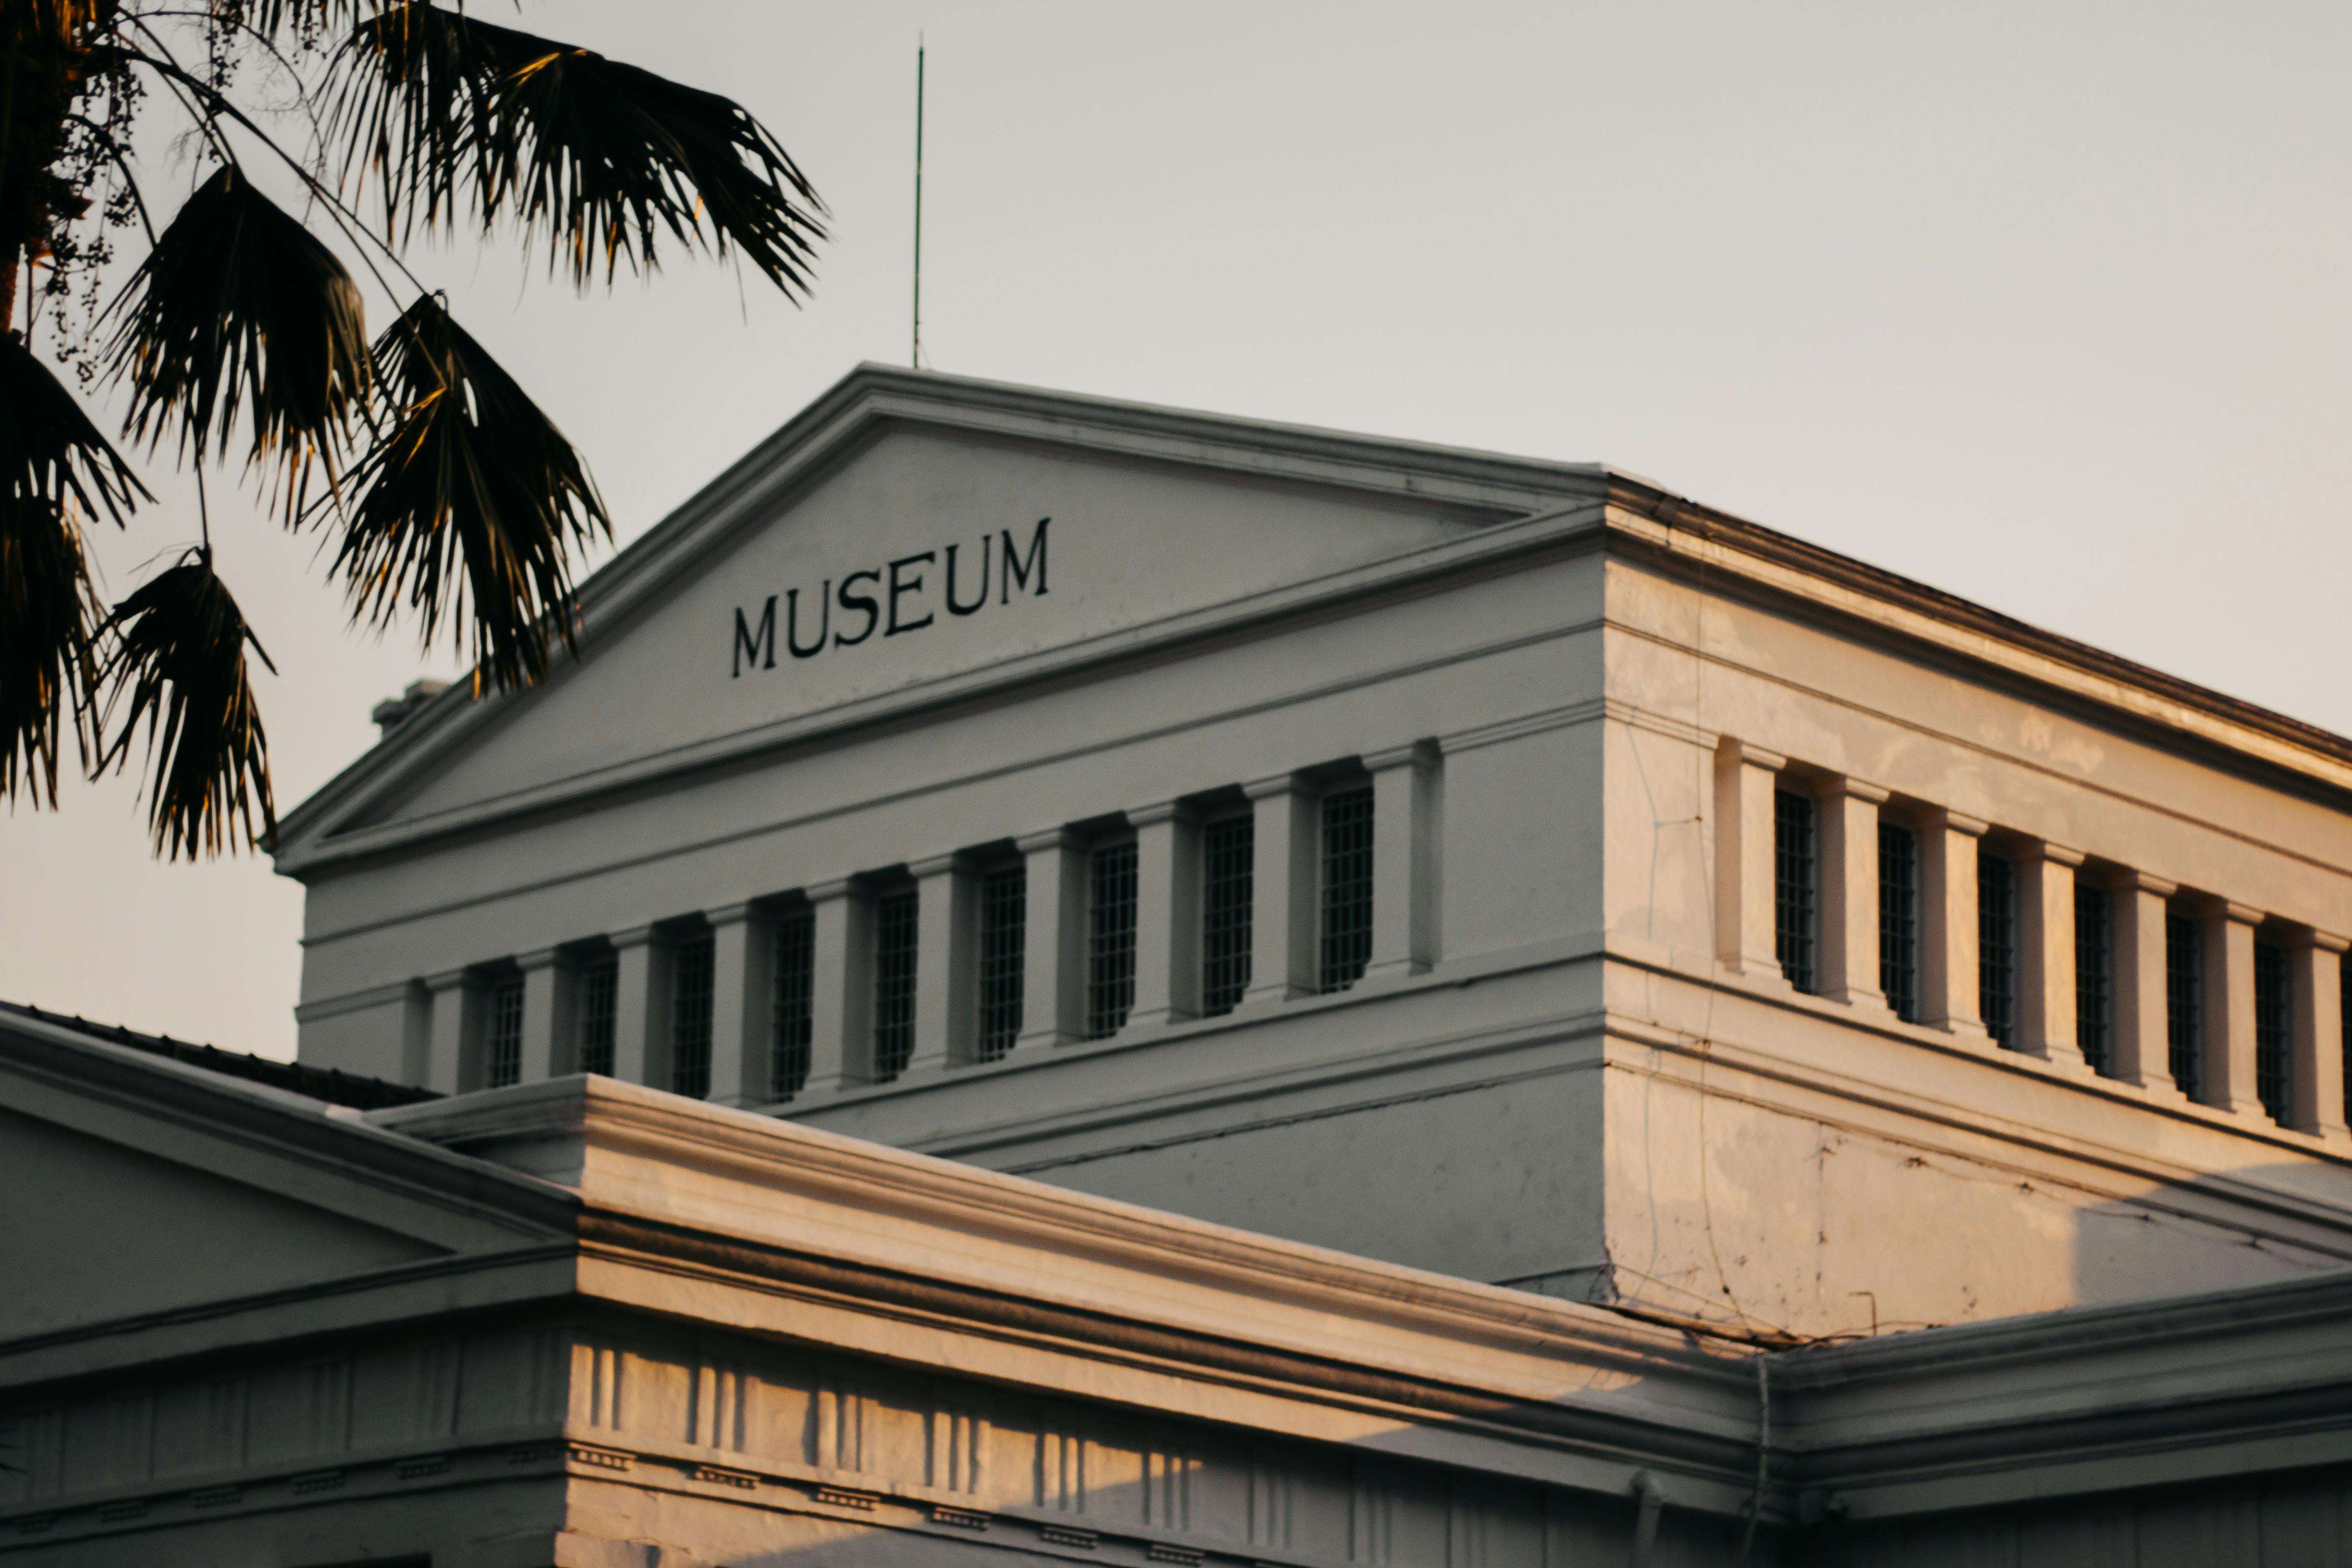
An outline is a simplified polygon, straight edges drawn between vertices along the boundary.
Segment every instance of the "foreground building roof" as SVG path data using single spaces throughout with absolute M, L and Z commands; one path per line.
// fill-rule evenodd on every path
M 2042 1530 L 2202 1530 L 2228 1562 L 2301 1562 L 2274 1549 L 2336 1529 L 2336 1493 L 2352 1453 L 2352 1275 L 1781 1352 L 1218 1226 L 598 1079 L 575 1079 L 357 1115 L 13 1015 L 0 1018 L 0 1147 L 15 1280 L 0 1327 L 0 1394 L 16 1467 L 0 1484 L 0 1553 L 21 1563 L 394 1558 L 579 1564 L 666 1554 L 723 1563 L 807 1551 L 881 1563 L 1011 1552 L 1022 1559 L 1248 1563 L 1732 1562 L 1757 1511 L 1755 1560 L 1902 1562 Z M 140 1288 L 88 1254 L 102 1194 L 109 1247 L 139 1262 Z M 180 1205 L 132 1203 L 165 1172 L 197 1191 Z

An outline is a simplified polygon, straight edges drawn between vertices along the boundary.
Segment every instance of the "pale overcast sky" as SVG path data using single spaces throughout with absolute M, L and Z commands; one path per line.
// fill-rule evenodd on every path
M 831 204 L 835 228 L 807 310 L 707 263 L 581 300 L 506 249 L 424 254 L 414 262 L 585 449 L 625 542 L 862 359 L 906 359 L 914 41 L 929 37 L 925 347 L 943 372 L 1627 468 L 1716 505 L 2336 731 L 2352 731 L 2345 602 L 2352 459 L 2352 6 L 2330 4 L 1908 4 L 1373 5 L 561 4 L 526 5 L 520 25 L 740 98 L 781 136 Z M 292 1054 L 301 891 L 253 857 L 192 868 L 152 862 L 131 785 L 115 782 L 0 821 L 0 996 L 275 1056 Z M 349 633 L 313 548 L 229 507 L 220 555 L 281 673 L 261 680 L 281 806 L 289 809 L 371 743 L 370 705 L 449 658 Z M 195 524 L 176 490 L 102 553 L 116 596 Z

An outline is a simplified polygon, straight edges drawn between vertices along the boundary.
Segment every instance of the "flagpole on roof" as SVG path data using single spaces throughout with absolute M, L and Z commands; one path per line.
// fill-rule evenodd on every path
M 920 329 L 923 113 L 925 51 L 922 33 L 919 32 L 915 141 L 915 158 L 912 327 L 911 363 L 914 368 L 922 368 Z

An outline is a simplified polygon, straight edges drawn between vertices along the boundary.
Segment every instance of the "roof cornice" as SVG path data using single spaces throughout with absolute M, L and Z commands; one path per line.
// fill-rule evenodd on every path
M 1396 590 L 1408 578 L 1441 576 L 1556 543 L 1555 534 L 1604 527 L 1611 547 L 1637 550 L 1722 584 L 1801 604 L 1837 620 L 2105 715 L 2222 761 L 2250 763 L 2340 793 L 2352 792 L 2352 740 L 2199 686 L 1675 494 L 1652 481 L 1597 465 L 1552 462 L 1232 417 L 870 364 L 857 368 L 589 578 L 580 588 L 583 658 L 667 593 L 702 558 L 889 427 L 908 426 L 982 439 L 1031 442 L 1276 483 L 1350 491 L 1368 500 L 1487 522 L 1470 535 L 1354 569 L 762 726 L 421 819 L 334 831 L 396 796 L 506 718 L 509 700 L 474 701 L 458 682 L 282 819 L 277 841 L 277 869 L 297 877 L 484 830 L 515 818 L 573 807 L 683 774 L 989 698 L 1003 690 Z M 578 663 L 551 673 L 549 686 L 576 677 Z
M 1609 494 L 1612 539 L 1725 586 L 1744 585 L 1935 653 L 1945 659 L 2021 683 L 2203 749 L 2284 772 L 2338 792 L 2352 791 L 2352 740 L 2032 625 L 1908 578 L 1682 498 L 1649 482 L 1612 472 Z

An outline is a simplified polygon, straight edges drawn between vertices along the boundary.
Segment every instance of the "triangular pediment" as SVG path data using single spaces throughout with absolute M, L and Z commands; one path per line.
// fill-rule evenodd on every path
M 996 674 L 1034 673 L 1040 659 L 1115 656 L 1160 627 L 1428 550 L 1595 491 L 1597 471 L 1152 410 L 866 368 L 606 568 L 584 588 L 583 654 L 535 689 L 480 703 L 448 696 L 287 821 L 280 866 L 296 870 L 335 839 L 382 841 L 629 784 L 860 717 L 877 703 L 915 692 L 946 699 Z
M 9 1287 L 0 1293 L 0 1342 L 352 1279 L 434 1259 L 531 1245 L 566 1233 L 569 1202 L 522 1178 L 486 1177 L 478 1164 L 381 1133 L 322 1105 L 82 1037 L 76 1029 L 11 1014 L 0 1017 L 0 1250 Z

